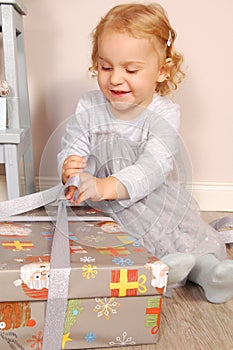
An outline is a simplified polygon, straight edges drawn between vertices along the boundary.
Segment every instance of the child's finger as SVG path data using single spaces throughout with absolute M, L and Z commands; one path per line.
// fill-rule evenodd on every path
M 84 169 L 86 166 L 87 162 L 85 158 L 78 156 L 70 156 L 64 161 L 63 168 L 66 169 L 80 169 L 78 168 Z
M 86 166 L 86 161 L 70 161 L 66 163 L 63 168 L 66 169 L 84 169 Z
M 75 176 L 79 176 L 84 170 L 85 169 L 77 168 L 71 168 L 65 169 L 63 166 L 62 171 L 62 182 L 65 184 L 70 177 Z
M 75 186 L 69 186 L 67 190 L 66 195 L 65 195 L 67 200 L 72 200 L 74 196 L 77 189 L 77 187 Z

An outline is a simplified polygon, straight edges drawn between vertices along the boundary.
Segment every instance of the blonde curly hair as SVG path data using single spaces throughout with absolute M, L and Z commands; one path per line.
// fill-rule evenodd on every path
M 181 68 L 183 61 L 183 55 L 176 51 L 174 46 L 174 42 L 177 35 L 170 23 L 166 12 L 161 5 L 154 3 L 149 4 L 135 3 L 129 3 L 115 6 L 102 18 L 94 30 L 92 34 L 93 45 L 92 50 L 92 65 L 89 69 L 92 73 L 92 75 L 96 77 L 98 73 L 98 39 L 105 31 L 126 32 L 136 38 L 147 38 L 158 52 L 158 46 L 161 57 L 161 62 L 165 62 L 164 67 L 167 77 L 165 81 L 157 83 L 155 91 L 161 95 L 166 95 L 177 88 L 178 84 L 182 81 L 185 75 Z

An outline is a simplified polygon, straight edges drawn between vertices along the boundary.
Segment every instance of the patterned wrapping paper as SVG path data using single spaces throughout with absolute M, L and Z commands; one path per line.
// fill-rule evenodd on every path
M 71 270 L 69 292 L 69 297 L 62 349 L 71 349 L 130 345 L 156 342 L 160 319 L 161 297 L 166 288 L 168 268 L 157 259 L 146 252 L 139 242 L 121 230 L 119 226 L 108 218 L 89 208 L 77 208 L 71 213 L 80 216 L 80 221 L 69 221 L 71 264 Z M 39 219 L 41 221 L 9 222 L 0 222 L 0 349 L 35 349 L 41 349 L 46 302 L 48 294 L 48 289 L 50 266 L 50 253 L 54 230 L 54 222 Z M 41 210 L 28 214 L 41 217 Z M 52 207 L 49 216 L 57 209 Z
M 85 299 L 72 299 L 68 301 L 66 321 L 62 341 L 61 349 L 76 349 L 89 348 L 127 346 L 139 344 L 156 343 L 158 338 L 158 334 L 160 322 L 161 303 L 162 299 L 160 296 L 148 296 L 146 297 L 103 298 Z M 6 323 L 5 330 L 0 331 L 0 349 L 22 349 L 27 350 L 31 349 L 40 350 L 42 345 L 43 335 L 43 326 L 46 302 L 40 302 L 24 302 L 0 303 L 0 314 L 3 320 L 1 324 Z

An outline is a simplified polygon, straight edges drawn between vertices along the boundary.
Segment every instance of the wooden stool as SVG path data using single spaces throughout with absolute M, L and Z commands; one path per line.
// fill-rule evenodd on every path
M 23 34 L 23 15 L 26 15 L 26 9 L 20 0 L 0 0 L 0 23 L 2 34 L 3 52 L 5 76 L 4 78 L 8 83 L 10 90 L 7 100 L 7 110 L 8 124 L 6 130 L 0 130 L 0 163 L 5 164 L 5 168 L 7 188 L 8 199 L 16 198 L 23 194 L 23 187 L 21 179 L 21 169 L 20 165 L 22 160 L 25 183 L 25 193 L 27 194 L 35 192 L 34 172 L 34 168 L 31 131 L 28 93 Z

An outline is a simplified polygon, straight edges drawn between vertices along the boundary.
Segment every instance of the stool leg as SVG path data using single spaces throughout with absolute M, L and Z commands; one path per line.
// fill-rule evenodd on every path
M 8 199 L 18 198 L 21 194 L 21 189 L 20 191 L 21 186 L 20 181 L 20 166 L 19 162 L 20 162 L 17 152 L 17 146 L 14 144 L 6 144 L 4 145 L 5 167 L 6 177 L 7 187 Z
M 20 106 L 21 114 L 20 123 L 21 127 L 28 128 L 29 136 L 29 142 L 26 150 L 23 157 L 24 162 L 24 166 L 25 186 L 26 194 L 30 194 L 35 192 L 34 167 L 33 151 L 32 142 L 32 137 L 30 116 L 29 107 L 29 101 L 27 84 L 26 65 L 24 53 L 24 45 L 23 30 L 20 35 L 17 36 L 18 50 L 18 56 L 19 76 L 19 84 L 20 102 Z
M 26 194 L 30 194 L 35 192 L 34 170 L 33 163 L 33 156 L 32 145 L 30 144 L 28 148 L 23 157 L 24 163 L 24 168 L 25 184 L 25 188 Z
M 10 87 L 10 90 L 8 98 L 8 127 L 13 128 L 20 128 L 20 107 L 19 102 L 18 79 L 18 65 L 17 52 L 16 31 L 19 24 L 21 25 L 22 20 L 20 15 L 16 12 L 13 6 L 5 5 L 1 5 L 2 23 L 2 29 L 3 53 L 5 72 L 5 78 L 8 83 Z M 19 28 L 20 32 L 23 29 Z
M 34 175 L 34 168 L 31 129 L 28 92 L 24 42 L 23 24 L 22 17 L 22 12 L 18 12 L 12 4 L 1 4 L 1 10 L 0 12 L 2 24 L 3 53 L 5 70 L 5 77 L 10 87 L 10 91 L 8 99 L 8 129 L 26 129 L 29 137 L 21 141 L 18 145 L 8 144 L 5 145 L 5 164 L 7 183 L 8 198 L 16 198 L 22 193 L 21 189 L 20 174 L 20 161 L 22 157 L 24 162 L 25 187 L 26 195 L 35 192 Z M 28 145 L 25 147 L 25 142 Z

